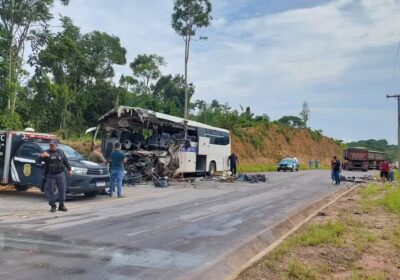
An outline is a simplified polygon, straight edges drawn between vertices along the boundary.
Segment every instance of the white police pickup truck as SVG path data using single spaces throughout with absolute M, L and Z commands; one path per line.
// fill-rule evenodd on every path
M 18 191 L 24 191 L 31 187 L 37 187 L 43 190 L 45 180 L 44 171 L 45 167 L 44 162 L 37 161 L 39 154 L 48 149 L 50 141 L 57 140 L 54 135 L 21 131 L 0 131 L 0 176 L 2 185 L 10 184 L 15 186 Z M 98 192 L 103 190 L 109 186 L 109 171 L 107 166 L 103 166 L 93 162 L 85 160 L 79 153 L 69 146 L 59 143 L 58 148 L 63 150 L 71 166 L 73 172 L 73 176 L 66 176 L 67 182 L 67 193 L 72 194 L 84 194 L 87 196 L 95 196 Z

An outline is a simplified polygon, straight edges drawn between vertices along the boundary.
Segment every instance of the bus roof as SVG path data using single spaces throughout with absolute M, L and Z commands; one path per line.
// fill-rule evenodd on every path
M 115 115 L 119 118 L 124 115 L 131 115 L 134 113 L 138 115 L 142 122 L 144 118 L 151 119 L 148 115 L 154 116 L 158 119 L 168 122 L 182 125 L 183 126 L 185 122 L 185 119 L 178 117 L 157 112 L 137 107 L 121 106 L 113 109 L 108 112 L 101 117 L 97 121 L 102 122 L 111 117 Z M 229 131 L 225 129 L 215 127 L 195 121 L 187 120 L 188 127 L 210 129 L 224 132 L 229 133 Z

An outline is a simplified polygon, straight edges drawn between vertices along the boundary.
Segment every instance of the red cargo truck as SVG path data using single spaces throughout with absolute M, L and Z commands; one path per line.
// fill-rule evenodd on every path
M 368 157 L 369 155 L 369 169 L 375 169 L 379 170 L 380 169 L 380 165 L 385 159 L 385 154 L 384 152 L 374 151 L 367 151 L 369 152 Z
M 344 151 L 344 159 L 346 160 L 344 164 L 344 169 L 349 170 L 357 170 L 368 171 L 369 167 L 369 152 L 367 148 L 355 147 L 353 148 L 349 148 Z
M 353 147 L 345 150 L 344 153 L 344 159 L 346 160 L 344 164 L 344 169 L 349 170 L 359 170 L 366 171 L 369 169 L 379 169 L 381 162 L 385 160 L 385 156 L 384 152 L 375 151 L 371 151 L 366 148 L 360 147 Z

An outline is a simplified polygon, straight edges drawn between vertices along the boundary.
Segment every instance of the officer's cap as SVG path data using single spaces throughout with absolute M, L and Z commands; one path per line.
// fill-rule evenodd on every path
M 52 145 L 57 145 L 58 144 L 56 140 L 51 140 L 49 144 Z

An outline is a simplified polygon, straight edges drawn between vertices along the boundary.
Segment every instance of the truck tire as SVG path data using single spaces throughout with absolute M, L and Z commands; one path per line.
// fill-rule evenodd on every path
M 20 192 L 25 191 L 29 189 L 29 186 L 23 185 L 14 185 L 14 186 L 16 190 L 16 191 Z
M 209 165 L 209 169 L 208 174 L 210 176 L 214 176 L 216 172 L 216 165 L 214 161 L 211 161 Z
M 97 191 L 90 191 L 88 192 L 84 192 L 84 195 L 87 197 L 95 197 L 97 195 Z

